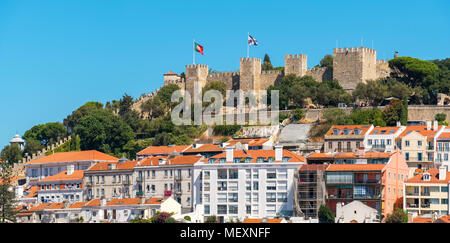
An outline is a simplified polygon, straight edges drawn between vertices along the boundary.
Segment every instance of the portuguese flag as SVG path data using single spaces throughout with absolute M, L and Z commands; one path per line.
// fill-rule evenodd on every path
M 203 56 L 203 46 L 199 45 L 198 43 L 194 42 L 194 47 L 195 51 L 196 51 L 202 54 Z

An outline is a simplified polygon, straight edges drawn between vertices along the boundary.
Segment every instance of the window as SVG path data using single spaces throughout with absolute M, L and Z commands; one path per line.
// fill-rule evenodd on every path
M 418 146 L 421 147 L 422 145 L 422 141 L 419 140 L 418 142 Z
M 268 171 L 267 175 L 267 179 L 276 179 L 276 172 L 270 172 Z
M 260 182 L 257 181 L 253 182 L 253 190 L 259 190 L 259 183 Z
M 410 146 L 410 141 L 408 140 L 405 141 L 405 146 L 408 147 Z
M 368 142 L 369 145 L 372 145 L 372 139 L 369 139 Z
M 217 213 L 220 214 L 227 214 L 227 205 L 217 205 Z
M 218 179 L 227 179 L 227 170 L 225 169 L 222 169 L 218 170 Z
M 448 186 L 442 186 L 441 188 L 441 192 L 448 192 Z
M 276 193 L 267 193 L 266 196 L 266 202 L 276 202 Z
M 274 181 L 268 181 L 267 184 L 267 190 L 276 190 L 276 182 Z
M 204 208 L 204 214 L 210 214 L 210 205 L 205 205 Z
M 287 193 L 278 193 L 278 202 L 287 202 Z
M 229 179 L 238 179 L 238 169 L 230 169 L 229 172 Z
M 448 199 L 441 199 L 441 204 L 448 204 Z
M 238 205 L 230 205 L 228 206 L 229 210 L 229 214 L 238 214 Z
M 251 205 L 246 205 L 246 214 L 251 214 Z
M 406 162 L 407 161 L 409 160 L 409 152 L 406 152 L 405 155 Z
M 253 179 L 258 179 L 259 177 L 258 170 L 253 170 Z
M 204 194 L 204 201 L 205 203 L 209 203 L 210 201 L 210 194 Z

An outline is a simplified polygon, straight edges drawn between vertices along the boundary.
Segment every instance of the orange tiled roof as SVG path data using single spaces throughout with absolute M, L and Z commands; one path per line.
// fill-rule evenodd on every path
M 111 164 L 115 164 L 116 166 L 115 170 L 129 170 L 134 168 L 134 166 L 139 162 L 135 161 L 128 161 L 120 163 L 118 162 L 101 162 L 94 165 L 90 168 L 89 167 L 88 171 L 103 171 L 108 170 L 108 166 Z
M 446 172 L 446 179 L 444 180 L 439 180 L 439 169 L 435 168 L 432 168 L 415 176 L 407 180 L 406 183 L 432 183 L 447 184 L 450 180 L 450 172 Z M 430 175 L 430 180 L 428 181 L 424 181 L 423 178 L 423 174 L 425 173 L 429 173 Z
M 282 219 L 280 218 L 276 219 L 269 219 L 268 218 L 267 223 L 281 223 L 282 221 Z
M 322 170 L 326 170 L 326 168 L 330 165 L 326 164 L 306 164 L 302 165 L 299 169 L 299 171 L 311 171 Z
M 127 198 L 125 199 L 114 199 L 109 202 L 106 203 L 107 206 L 111 206 L 126 205 L 136 205 L 140 203 L 140 199 L 138 198 Z
M 262 219 L 255 219 L 245 218 L 243 221 L 243 223 L 261 223 L 262 221 Z
M 118 161 L 118 158 L 100 152 L 95 150 L 91 150 L 89 151 L 84 151 L 64 152 L 60 152 L 49 155 L 42 158 L 25 163 L 26 165 L 35 164 L 41 164 L 52 163 L 63 162 L 86 161 Z
M 361 133 L 357 136 L 364 135 L 365 135 L 371 126 L 372 125 L 333 125 L 327 133 L 326 135 L 329 136 L 342 136 L 343 134 L 344 129 L 346 129 L 350 130 L 349 134 L 343 136 L 354 135 L 354 129 L 357 128 L 361 130 Z M 334 135 L 333 132 L 334 129 L 336 129 L 340 130 L 340 133 L 338 135 Z
M 179 155 L 181 156 L 176 156 L 172 158 L 170 157 L 162 156 L 148 157 L 138 162 L 139 163 L 135 166 L 154 166 L 163 165 L 159 163 L 163 160 L 165 160 L 166 161 L 164 165 L 192 165 L 193 164 L 200 161 L 203 157 L 202 156 L 192 155 Z
M 100 206 L 100 199 L 92 199 L 92 200 L 88 202 L 83 206 L 87 207 L 91 207 Z
M 248 151 L 240 150 L 236 150 L 234 151 L 233 152 L 233 158 L 251 158 L 253 159 L 249 162 L 254 164 L 257 160 L 257 158 L 262 158 L 260 157 L 266 158 L 275 157 L 275 150 L 246 150 Z M 287 162 L 305 162 L 306 160 L 303 156 L 299 155 L 287 150 L 283 150 L 283 157 L 288 157 L 292 158 Z M 217 159 L 226 158 L 226 152 L 210 157 L 211 158 Z M 279 161 L 273 161 L 276 162 L 281 162 Z M 232 163 L 230 162 L 225 162 L 228 163 Z M 215 162 L 218 163 L 218 161 Z
M 381 171 L 387 165 L 383 164 L 332 164 L 325 170 L 328 171 Z
M 370 135 L 387 135 L 396 133 L 400 128 L 401 127 L 381 127 L 377 126 L 371 131 Z M 384 133 L 380 133 L 383 131 L 385 131 Z
M 75 170 L 71 175 L 67 175 L 67 171 L 63 171 L 55 175 L 47 177 L 38 182 L 62 181 L 83 180 L 84 172 L 83 170 Z
M 25 198 L 32 198 L 37 196 L 38 186 L 32 186 L 25 191 L 28 192 L 28 195 L 25 196 Z
M 64 208 L 64 203 L 51 203 L 47 209 L 60 209 Z
M 224 148 L 219 144 L 201 144 L 203 145 L 198 145 L 197 149 L 192 146 L 185 150 L 184 153 L 193 153 L 210 152 L 219 152 L 223 151 Z
M 151 204 L 149 205 L 157 204 L 161 204 L 167 199 L 169 198 L 167 197 L 153 197 L 149 199 L 144 203 L 147 204 Z
M 442 216 L 442 217 L 438 219 L 441 223 L 450 223 L 450 215 L 446 215 Z
M 73 204 L 69 206 L 69 208 L 74 209 L 81 208 L 87 204 L 89 202 L 77 202 L 73 203 Z
M 432 223 L 432 219 L 430 218 L 422 218 L 420 214 L 419 216 L 415 217 L 412 222 L 415 223 Z
M 438 138 L 441 139 L 450 139 L 450 132 L 444 132 L 440 134 Z
M 169 72 L 164 74 L 164 76 L 173 75 L 179 75 L 171 71 L 169 71 Z
M 405 130 L 399 135 L 400 138 L 403 137 L 407 135 L 413 131 L 417 132 L 423 136 L 425 136 L 429 138 L 434 137 L 437 132 L 438 131 L 434 131 L 433 128 L 431 130 L 427 130 L 427 126 L 425 125 L 414 125 L 412 126 L 407 126 Z M 438 126 L 438 130 L 442 128 L 442 126 Z
M 231 146 L 234 145 L 238 143 L 247 143 L 249 147 L 250 146 L 261 146 L 268 141 L 270 140 L 266 138 L 237 138 L 235 139 L 231 139 L 225 143 L 227 143 Z
M 173 146 L 152 146 L 148 147 L 141 151 L 136 154 L 139 155 L 143 155 L 162 154 L 167 154 L 176 153 L 174 152 L 180 153 L 182 152 L 191 146 L 192 145 L 175 145 Z
M 10 183 L 12 183 L 19 180 L 24 178 L 25 177 L 15 176 L 13 178 L 12 176 Z M 3 182 L 1 178 L 0 180 L 0 184 L 3 184 Z

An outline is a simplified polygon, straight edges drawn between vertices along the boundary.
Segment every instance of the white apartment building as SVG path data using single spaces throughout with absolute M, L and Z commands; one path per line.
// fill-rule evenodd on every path
M 99 162 L 117 162 L 118 158 L 93 150 L 88 151 L 61 152 L 52 154 L 39 159 L 28 162 L 24 164 L 26 170 L 27 184 L 34 185 L 38 181 L 44 179 L 45 177 L 55 175 L 63 171 L 67 170 L 69 165 L 73 165 L 75 170 L 86 170 L 93 165 Z
M 238 219 L 242 221 L 246 218 L 272 218 L 278 216 L 292 216 L 294 208 L 294 175 L 301 165 L 307 163 L 305 158 L 292 152 L 282 149 L 282 146 L 275 146 L 275 150 L 243 150 L 235 151 L 233 146 L 228 146 L 225 152 L 194 164 L 194 202 L 196 214 L 203 215 L 205 220 L 208 216 L 216 215 L 220 223 Z
M 83 181 L 84 171 L 80 170 L 74 170 L 74 165 L 69 165 L 67 171 L 62 171 L 61 173 L 51 176 L 49 176 L 37 182 L 37 194 L 38 202 L 47 203 L 61 203 L 65 201 L 69 201 L 71 203 L 83 201 Z
M 380 127 L 376 126 L 371 132 L 367 134 L 365 139 L 364 146 L 366 151 L 390 152 L 395 152 L 396 140 L 395 140 L 406 128 L 405 126 L 389 127 Z
M 193 174 L 194 164 L 204 159 L 204 157 L 195 155 L 178 155 L 165 157 L 160 156 L 154 157 L 148 157 L 138 162 L 134 168 L 133 177 L 135 180 L 133 188 L 133 195 L 149 197 L 171 197 L 181 204 L 183 213 L 192 212 L 193 208 Z
M 449 172 L 450 170 L 450 140 L 450 128 L 445 128 L 442 132 L 437 134 L 436 143 L 436 160 L 435 162 L 436 166 L 442 166 L 446 167 Z

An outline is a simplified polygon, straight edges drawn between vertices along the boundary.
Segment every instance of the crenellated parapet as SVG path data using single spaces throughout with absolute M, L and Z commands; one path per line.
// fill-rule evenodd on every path
M 306 75 L 307 69 L 307 56 L 304 54 L 297 54 L 293 55 L 285 55 L 285 74 L 288 75 L 293 74 L 300 77 Z

